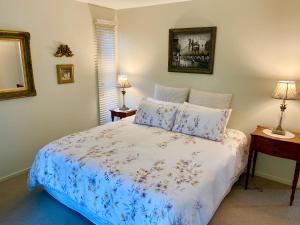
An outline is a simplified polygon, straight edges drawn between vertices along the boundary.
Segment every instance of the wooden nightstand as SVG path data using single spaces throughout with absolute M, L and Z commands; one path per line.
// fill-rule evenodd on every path
M 115 117 L 119 117 L 121 119 L 134 115 L 135 115 L 135 114 L 137 110 L 135 109 L 131 109 L 124 111 L 118 109 L 114 109 L 110 110 L 111 114 L 111 118 L 113 122 Z
M 267 127 L 258 126 L 254 133 L 251 134 L 251 142 L 249 152 L 248 162 L 247 169 L 245 185 L 245 189 L 247 190 L 250 171 L 253 157 L 252 176 L 253 177 L 255 173 L 256 160 L 258 152 L 270 155 L 277 157 L 288 159 L 296 161 L 296 165 L 295 169 L 293 182 L 292 187 L 292 193 L 290 199 L 290 205 L 292 205 L 294 198 L 298 180 L 299 176 L 300 164 L 300 134 L 293 132 L 295 135 L 295 137 L 290 139 L 285 139 L 272 137 L 262 132 Z

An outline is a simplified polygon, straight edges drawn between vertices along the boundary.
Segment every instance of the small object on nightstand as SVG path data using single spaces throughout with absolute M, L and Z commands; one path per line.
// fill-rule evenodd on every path
M 296 137 L 294 136 L 296 135 L 290 132 L 286 131 L 285 130 L 285 134 L 284 135 L 280 135 L 272 132 L 274 131 L 269 129 L 264 129 L 263 132 L 264 133 L 272 137 L 283 139 L 288 139 Z
M 285 135 L 285 130 L 282 129 L 282 123 L 284 111 L 285 111 L 287 107 L 286 100 L 296 100 L 297 98 L 296 83 L 293 81 L 279 81 L 272 96 L 273 98 L 282 100 L 282 104 L 280 106 L 281 113 L 280 114 L 280 118 L 278 126 L 274 129 L 272 131 L 273 134 L 281 135 Z
M 135 115 L 135 114 L 137 110 L 135 109 L 129 109 L 125 111 L 123 110 L 117 109 L 114 109 L 110 110 L 111 114 L 111 118 L 113 122 L 115 117 L 119 117 L 121 119 L 134 115 Z
M 290 205 L 292 205 L 294 198 L 299 176 L 300 164 L 300 134 L 294 132 L 294 137 L 286 139 L 282 138 L 275 137 L 265 134 L 266 127 L 258 126 L 254 133 L 251 134 L 251 142 L 249 152 L 247 170 L 245 184 L 245 189 L 247 190 L 251 166 L 253 157 L 252 173 L 252 177 L 254 176 L 257 157 L 258 152 L 273 156 L 292 160 L 296 161 L 296 165 L 294 175 L 292 187 L 292 193 L 290 199 Z

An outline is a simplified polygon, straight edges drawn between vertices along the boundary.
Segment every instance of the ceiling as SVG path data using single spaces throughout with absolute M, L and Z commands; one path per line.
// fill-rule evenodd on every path
M 148 6 L 155 5 L 165 4 L 179 2 L 192 1 L 190 0 L 76 0 L 83 2 L 101 6 L 114 9 L 121 9 L 132 8 Z

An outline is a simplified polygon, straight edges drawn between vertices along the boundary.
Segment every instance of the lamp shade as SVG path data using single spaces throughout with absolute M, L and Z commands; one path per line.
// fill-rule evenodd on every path
M 127 75 L 119 75 L 118 78 L 118 87 L 121 88 L 130 88 L 131 86 L 131 85 L 128 80 Z
M 296 85 L 295 81 L 278 81 L 278 82 L 274 91 L 272 97 L 276 99 L 293 100 L 297 99 L 297 94 Z

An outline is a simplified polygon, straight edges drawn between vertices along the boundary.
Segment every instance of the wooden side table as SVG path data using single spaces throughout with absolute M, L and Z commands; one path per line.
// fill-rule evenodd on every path
M 295 169 L 293 182 L 292 187 L 292 193 L 290 199 L 290 205 L 292 205 L 294 198 L 298 180 L 299 176 L 300 164 L 300 134 L 293 132 L 295 134 L 295 138 L 286 139 L 273 137 L 266 134 L 262 131 L 267 127 L 258 126 L 254 133 L 251 134 L 251 142 L 249 152 L 248 162 L 247 169 L 245 184 L 245 190 L 247 190 L 251 166 L 253 157 L 252 176 L 254 176 L 257 157 L 258 152 L 273 156 L 292 160 L 296 161 L 296 165 Z
M 110 110 L 111 114 L 111 118 L 113 122 L 115 117 L 119 117 L 121 119 L 134 115 L 135 115 L 135 114 L 137 110 L 135 109 L 131 109 L 124 111 L 118 109 L 114 109 Z

